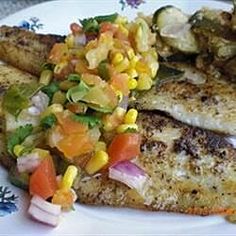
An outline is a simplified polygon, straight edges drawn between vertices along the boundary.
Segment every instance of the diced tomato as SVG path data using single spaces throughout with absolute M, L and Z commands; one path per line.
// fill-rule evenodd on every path
M 73 158 L 87 153 L 92 151 L 94 147 L 94 146 L 88 135 L 89 134 L 80 134 L 76 133 L 78 134 L 73 134 L 66 136 L 61 140 L 58 142 L 57 147 L 68 159 L 73 160 Z
M 70 29 L 74 35 L 82 32 L 82 28 L 79 24 L 75 23 L 71 23 L 70 25 Z
M 115 136 L 110 145 L 108 149 L 108 153 L 110 158 L 109 162 L 109 166 L 115 165 L 116 164 L 121 161 L 129 160 L 139 155 L 140 153 L 140 149 L 141 139 L 139 134 L 137 133 L 123 133 Z
M 88 128 L 87 124 L 83 124 L 79 122 L 72 119 L 70 112 L 64 112 L 62 113 L 57 113 L 56 115 L 58 122 L 62 129 L 64 134 L 67 135 L 73 134 L 76 133 L 85 133 L 88 129 Z
M 83 80 L 86 84 L 90 86 L 95 85 L 99 85 L 102 81 L 102 79 L 98 76 L 91 74 L 87 73 L 83 73 L 85 74 L 82 74 L 81 80 Z
M 49 56 L 49 62 L 56 64 L 60 63 L 63 60 L 67 59 L 69 54 L 69 51 L 67 45 L 64 43 L 56 43 L 51 50 Z
M 114 88 L 120 91 L 126 96 L 128 96 L 129 93 L 128 82 L 129 79 L 127 74 L 123 73 L 118 73 L 120 74 L 114 74 L 111 79 L 111 84 L 113 87 Z
M 103 33 L 109 31 L 113 33 L 114 34 L 115 34 L 118 28 L 118 27 L 113 24 L 109 22 L 104 22 L 100 24 L 100 33 Z
M 57 188 L 56 174 L 54 164 L 51 156 L 46 156 L 48 157 L 45 157 L 37 168 L 30 177 L 30 179 L 29 190 L 32 195 L 38 195 L 45 199 L 46 199 L 53 196 Z

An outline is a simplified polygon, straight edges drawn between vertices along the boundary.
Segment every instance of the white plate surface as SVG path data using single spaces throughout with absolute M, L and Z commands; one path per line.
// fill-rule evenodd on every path
M 93 207 L 76 204 L 75 211 L 64 214 L 61 223 L 57 228 L 53 228 L 31 221 L 28 217 L 26 211 L 29 199 L 27 194 L 12 186 L 7 180 L 7 173 L 0 167 L 0 186 L 8 186 L 13 193 L 19 196 L 16 204 L 19 210 L 0 218 L 0 235 L 5 235 L 18 234 L 24 235 L 28 234 L 39 235 L 43 234 L 52 235 L 69 235 L 73 234 L 78 235 L 105 235 L 109 234 L 118 235 L 155 235 L 159 234 L 172 235 L 195 234 L 204 235 L 235 234 L 236 230 L 236 226 L 227 222 L 220 216 L 214 216 L 202 217 L 168 213 L 150 212 L 128 209 L 118 209 L 103 207 Z M 9 25 L 19 25 L 23 21 L 27 21 L 30 26 L 34 25 L 37 32 L 46 33 L 67 34 L 69 31 L 69 24 L 76 21 L 80 18 L 117 12 L 127 16 L 131 19 L 135 17 L 137 12 L 152 13 L 156 9 L 164 5 L 171 4 L 179 7 L 190 14 L 203 6 L 229 10 L 231 6 L 225 3 L 205 0 L 146 0 L 136 8 L 132 8 L 127 2 L 143 2 L 139 0 L 123 0 L 127 4 L 122 11 L 122 0 L 65 0 L 66 1 L 54 1 L 41 4 L 19 12 L 0 21 L 0 25 L 4 24 Z M 33 23 L 32 17 L 38 18 L 40 20 Z M 39 24 L 43 24 L 41 28 Z

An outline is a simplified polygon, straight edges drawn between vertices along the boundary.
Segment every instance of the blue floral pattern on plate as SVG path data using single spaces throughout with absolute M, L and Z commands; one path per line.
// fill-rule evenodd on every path
M 25 29 L 35 32 L 38 30 L 43 28 L 43 24 L 41 23 L 40 22 L 39 18 L 35 17 L 32 17 L 28 20 L 23 20 L 19 25 L 19 27 Z
M 14 194 L 13 194 L 11 190 L 7 187 L 0 186 L 0 217 L 2 217 L 6 215 L 10 214 L 17 211 L 18 209 L 16 205 L 16 202 L 18 198 L 19 197 Z
M 139 6 L 140 5 L 143 3 L 145 3 L 145 1 L 143 0 L 121 0 L 119 1 L 122 6 L 122 10 L 123 10 L 128 6 L 132 7 L 130 8 L 136 8 L 136 10 Z

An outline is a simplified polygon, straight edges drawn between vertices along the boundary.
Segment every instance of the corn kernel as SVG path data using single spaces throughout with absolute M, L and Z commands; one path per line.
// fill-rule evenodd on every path
M 91 175 L 95 173 L 101 169 L 108 163 L 109 157 L 107 153 L 101 150 L 97 152 L 96 152 L 94 156 L 89 160 L 85 168 L 86 172 Z
M 134 78 L 138 77 L 138 75 L 137 71 L 133 68 L 130 69 L 125 72 L 132 78 Z
M 63 112 L 63 106 L 60 104 L 53 104 L 47 108 L 41 115 L 41 119 L 42 118 L 51 114 L 60 113 L 58 112 Z
M 138 84 L 137 83 L 137 88 L 135 89 L 140 90 L 147 90 L 151 89 L 152 85 L 153 82 L 151 77 L 146 74 L 141 74 L 139 77 L 139 78 L 137 82 Z
M 132 90 L 136 89 L 137 85 L 137 80 L 132 78 L 130 78 L 128 82 L 128 87 L 131 91 Z
M 106 145 L 106 143 L 101 141 L 98 141 L 95 145 L 95 152 L 102 151 L 104 151 L 105 152 L 107 148 Z
M 48 85 L 52 79 L 53 75 L 53 72 L 50 70 L 43 70 L 41 73 L 39 81 L 39 83 L 44 85 Z
M 116 71 L 121 73 L 122 72 L 123 72 L 129 68 L 130 64 L 129 60 L 126 58 L 124 58 L 124 60 L 115 66 Z
M 74 46 L 74 40 L 75 42 L 73 34 L 70 34 L 66 37 L 65 42 L 67 44 L 68 48 L 73 48 Z
M 22 145 L 15 145 L 13 149 L 13 153 L 18 157 L 20 156 L 25 147 Z
M 127 131 L 128 129 L 138 131 L 138 127 L 137 124 L 121 124 L 123 125 L 119 125 L 116 130 L 118 134 L 119 133 L 123 133 Z
M 77 168 L 73 165 L 69 165 L 71 166 L 68 166 L 66 171 L 62 179 L 61 184 L 61 189 L 69 190 L 71 188 L 76 177 L 78 172 Z
M 135 68 L 137 63 L 139 60 L 140 59 L 136 56 L 134 56 L 130 61 L 130 68 Z
M 125 116 L 124 121 L 125 124 L 135 124 L 137 119 L 138 113 L 136 109 L 129 109 Z
M 124 59 L 124 58 L 123 54 L 118 52 L 119 53 L 115 53 L 114 57 L 112 59 L 112 63 L 113 65 L 117 65 L 123 61 Z
M 135 56 L 134 50 L 131 48 L 127 50 L 127 53 L 128 57 L 130 60 L 134 58 Z

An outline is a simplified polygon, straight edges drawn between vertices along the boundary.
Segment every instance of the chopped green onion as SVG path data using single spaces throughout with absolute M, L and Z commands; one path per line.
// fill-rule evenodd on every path
M 75 103 L 82 99 L 88 92 L 89 91 L 89 87 L 82 81 L 80 81 L 79 85 L 73 87 L 68 90 L 66 96 L 67 100 L 72 103 Z

